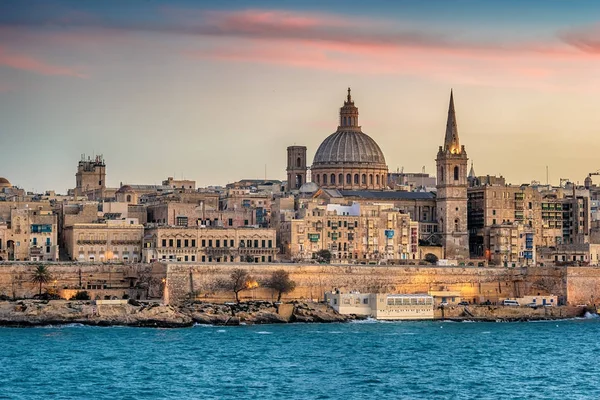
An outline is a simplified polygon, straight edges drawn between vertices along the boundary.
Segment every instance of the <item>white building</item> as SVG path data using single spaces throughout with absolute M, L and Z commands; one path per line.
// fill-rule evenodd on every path
M 353 292 L 347 293 L 337 292 L 327 292 L 325 295 L 326 302 L 340 314 L 350 314 L 367 316 L 382 320 L 399 320 L 430 319 L 434 319 L 434 305 L 433 296 L 422 294 L 374 294 Z

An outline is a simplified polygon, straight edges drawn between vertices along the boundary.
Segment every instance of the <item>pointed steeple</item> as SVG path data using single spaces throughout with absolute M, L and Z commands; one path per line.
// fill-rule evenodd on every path
M 359 128 L 358 123 L 358 108 L 354 104 L 354 102 L 351 97 L 351 90 L 349 86 L 346 102 L 345 100 L 343 107 L 340 110 L 340 118 L 339 129 L 354 129 Z
M 470 171 L 468 177 L 468 178 L 472 179 L 477 177 L 476 176 L 474 169 L 473 162 L 471 162 L 471 166 Z
M 454 105 L 453 96 L 453 91 L 451 90 L 450 100 L 448 113 L 447 124 L 444 143 L 444 151 L 447 151 L 453 154 L 460 154 L 461 150 L 459 139 Z

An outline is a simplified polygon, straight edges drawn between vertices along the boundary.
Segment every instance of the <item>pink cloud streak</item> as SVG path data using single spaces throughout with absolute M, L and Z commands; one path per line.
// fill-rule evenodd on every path
M 61 66 L 51 64 L 37 58 L 27 55 L 14 53 L 7 50 L 6 48 L 0 47 L 0 66 L 4 66 L 19 70 L 22 70 L 43 75 L 68 76 L 80 78 L 86 78 L 87 76 L 77 69 Z

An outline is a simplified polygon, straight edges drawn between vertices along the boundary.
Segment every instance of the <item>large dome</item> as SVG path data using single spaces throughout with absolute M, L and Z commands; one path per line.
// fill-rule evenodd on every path
M 11 183 L 5 178 L 1 177 L 0 178 L 0 188 L 7 188 L 12 187 Z
M 357 130 L 339 130 L 326 138 L 319 147 L 314 157 L 313 164 L 350 163 L 366 163 L 377 164 L 384 167 L 386 164 L 384 155 L 377 143 L 371 137 L 364 133 Z

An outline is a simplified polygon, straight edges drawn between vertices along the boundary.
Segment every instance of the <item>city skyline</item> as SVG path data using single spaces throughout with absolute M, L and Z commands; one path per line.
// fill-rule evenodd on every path
M 459 133 L 478 174 L 502 174 L 512 183 L 546 182 L 546 165 L 553 185 L 562 177 L 581 183 L 588 173 L 600 169 L 594 150 L 600 118 L 594 110 L 594 94 L 600 90 L 598 47 L 598 5 L 581 2 L 550 2 L 541 7 L 535 2 L 491 2 L 480 4 L 470 1 L 448 4 L 433 1 L 426 4 L 380 2 L 369 10 L 354 2 L 308 3 L 292 7 L 273 2 L 233 3 L 236 7 L 204 2 L 200 8 L 194 2 L 132 2 L 120 7 L 102 3 L 56 2 L 8 2 L 0 4 L 0 116 L 4 122 L 0 174 L 26 190 L 63 192 L 72 187 L 80 154 L 103 154 L 107 164 L 107 184 L 114 187 L 121 183 L 157 183 L 169 176 L 192 178 L 201 186 L 221 185 L 244 178 L 263 178 L 276 179 L 285 179 L 286 146 L 295 144 L 307 146 L 309 164 L 322 140 L 334 131 L 347 86 L 352 87 L 364 131 L 380 144 L 391 172 L 401 167 L 410 172 L 434 172 L 435 153 L 443 141 L 449 91 L 454 88 Z M 34 162 L 18 164 L 24 157 L 53 165 L 49 169 Z

